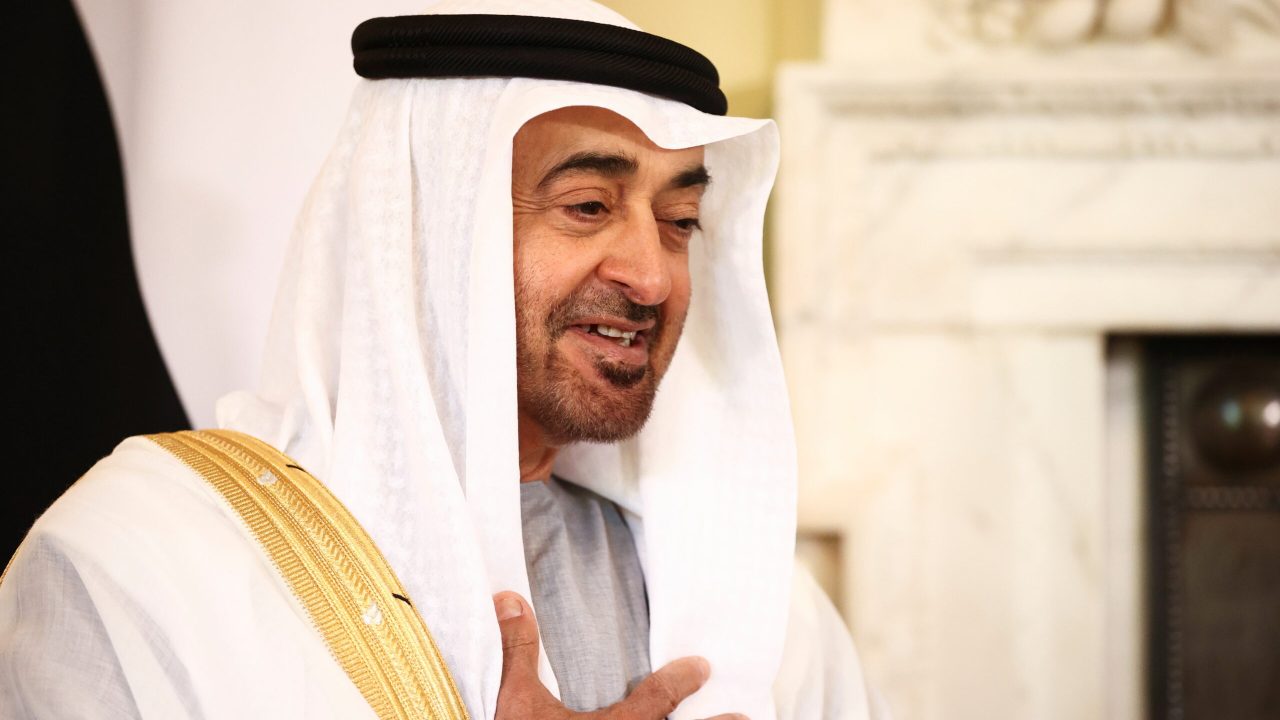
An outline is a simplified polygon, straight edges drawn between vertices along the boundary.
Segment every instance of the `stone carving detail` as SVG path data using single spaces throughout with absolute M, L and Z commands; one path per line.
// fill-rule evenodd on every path
M 1254 75 L 1233 78 L 1219 77 L 1211 80 L 1161 77 L 1124 78 L 1103 82 L 1048 80 L 1037 82 L 1027 79 L 1015 82 L 1006 78 L 955 80 L 939 82 L 887 84 L 883 82 L 867 83 L 830 73 L 816 72 L 800 77 L 813 87 L 822 104 L 839 115 L 853 114 L 894 118 L 971 115 L 1080 115 L 1109 116 L 1162 115 L 1193 118 L 1225 114 L 1271 121 L 1280 114 L 1280 80 Z
M 955 81 L 947 85 L 901 85 L 896 87 L 845 80 L 815 81 L 821 88 L 815 92 L 829 112 L 839 117 L 878 120 L 898 118 L 894 132 L 883 129 L 867 140 L 869 155 L 876 160 L 981 157 L 1081 157 L 1126 159 L 1172 157 L 1216 158 L 1220 160 L 1280 157 L 1280 82 L 1256 78 L 1208 81 L 1137 80 L 1100 84 L 1051 82 Z M 1073 118 L 1114 119 L 1120 121 L 1104 130 L 1076 133 L 1036 125 L 1024 128 L 1001 125 L 986 133 L 972 130 L 962 135 L 938 131 L 938 123 L 981 117 L 1057 116 L 1068 122 Z M 1193 120 L 1224 116 L 1237 118 L 1238 123 L 1230 134 L 1197 127 Z M 1142 118 L 1162 117 L 1180 121 L 1156 127 L 1142 123 Z
M 1059 48 L 1105 39 L 1131 42 L 1162 38 L 1180 40 L 1204 52 L 1223 52 L 1232 47 L 1242 26 L 1246 26 L 1271 36 L 1280 36 L 1280 0 L 933 0 L 947 25 L 961 34 L 991 44 L 1027 43 L 1048 48 Z

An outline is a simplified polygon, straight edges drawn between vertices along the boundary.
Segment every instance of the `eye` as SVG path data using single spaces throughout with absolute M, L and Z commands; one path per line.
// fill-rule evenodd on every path
M 590 201 L 567 206 L 567 208 L 571 214 L 592 218 L 598 217 L 607 211 L 606 207 L 602 202 L 596 201 Z
M 685 218 L 672 221 L 673 225 L 682 232 L 691 233 L 696 230 L 700 230 L 701 226 L 698 218 Z

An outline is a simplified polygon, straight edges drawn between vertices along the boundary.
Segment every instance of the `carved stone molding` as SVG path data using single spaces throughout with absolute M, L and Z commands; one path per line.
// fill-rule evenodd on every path
M 829 0 L 832 13 L 838 24 L 833 35 L 856 34 L 861 30 L 896 34 L 905 46 L 922 39 L 916 46 L 938 54 L 953 54 L 975 48 L 983 51 L 1022 46 L 1046 55 L 1083 46 L 1109 46 L 1137 55 L 1157 46 L 1191 57 L 1223 56 L 1239 50 L 1280 50 L 1280 0 Z
M 865 151 L 875 159 L 915 159 L 978 157 L 1087 157 L 1123 159 L 1189 157 L 1236 159 L 1280 156 L 1280 65 L 1245 68 L 1208 75 L 1181 76 L 1176 72 L 1115 77 L 1068 77 L 1057 71 L 1041 74 L 1034 68 L 1020 77 L 973 67 L 953 71 L 954 76 L 922 74 L 891 78 L 848 68 L 792 67 L 784 70 L 779 106 L 784 123 L 803 113 L 805 123 L 860 122 L 875 126 L 876 132 L 866 138 Z M 992 132 L 938 133 L 937 124 L 986 119 L 1010 121 L 991 125 Z M 1062 124 L 1016 123 L 1020 119 L 1062 119 Z M 1073 123 L 1098 122 L 1090 132 L 1073 131 Z M 1231 121 L 1230 133 L 1214 123 Z M 808 105 L 811 111 L 792 111 Z
M 1141 717 L 1143 610 L 1138 562 L 1140 446 L 1126 419 L 1137 414 L 1136 379 L 1113 383 L 1105 360 L 1108 334 L 1137 332 L 1280 331 L 1280 294 L 1280 64 L 1182 63 L 1134 66 L 1063 62 L 1003 63 L 868 63 L 787 68 L 780 79 L 776 104 L 784 154 L 772 214 L 775 253 L 771 289 L 795 412 L 801 473 L 801 526 L 841 536 L 843 601 L 868 669 L 903 720 Z
M 1080 114 L 1116 116 L 1155 114 L 1195 117 L 1216 114 L 1256 116 L 1280 116 L 1280 64 L 1271 67 L 1227 73 L 1217 77 L 1139 76 L 1124 78 L 1096 78 L 1078 79 L 1037 76 L 1033 71 L 1023 78 L 967 77 L 986 73 L 970 67 L 955 71 L 961 77 L 923 76 L 893 80 L 858 80 L 858 69 L 826 72 L 794 68 L 794 80 L 834 115 L 894 116 L 911 117 L 1011 114 L 1063 115 Z
M 974 140 L 957 141 L 904 133 L 893 141 L 886 141 L 868 153 L 871 160 L 882 161 L 953 159 L 1042 158 L 1115 160 L 1175 158 L 1194 158 L 1224 160 L 1244 160 L 1265 157 L 1280 157 L 1280 129 L 1234 137 L 1205 137 L 1178 131 L 1116 132 L 1109 136 L 1094 138 L 1073 138 L 1056 136 L 1050 133 L 1007 133 Z

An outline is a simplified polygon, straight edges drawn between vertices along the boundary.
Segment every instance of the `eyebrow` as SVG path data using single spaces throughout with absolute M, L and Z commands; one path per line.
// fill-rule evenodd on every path
M 635 158 L 620 154 L 608 154 L 591 151 L 586 151 L 572 155 L 552 168 L 540 181 L 538 187 L 544 188 L 565 175 L 577 173 L 593 173 L 613 178 L 634 174 L 639 166 Z
M 570 156 L 552 168 L 537 185 L 541 190 L 564 176 L 577 173 L 593 173 L 612 178 L 624 177 L 636 173 L 640 166 L 634 157 L 626 155 L 584 151 Z M 681 189 L 693 187 L 705 187 L 711 182 L 711 178 L 705 166 L 700 164 L 684 170 L 676 175 L 667 186 L 672 189 Z
M 711 176 L 704 165 L 699 165 L 687 169 L 676 175 L 668 186 L 673 189 L 681 189 L 693 187 L 705 187 L 711 183 Z

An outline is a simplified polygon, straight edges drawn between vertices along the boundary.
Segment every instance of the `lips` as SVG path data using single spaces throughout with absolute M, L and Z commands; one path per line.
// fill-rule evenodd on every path
M 584 323 L 572 325 L 565 334 L 576 344 L 597 358 L 617 363 L 632 365 L 645 365 L 648 360 L 648 351 L 652 322 L 644 324 L 629 324 L 635 329 L 624 329 L 628 324 L 615 321 L 611 323 Z M 604 333 L 600 332 L 599 325 L 604 325 L 605 329 Z
M 581 373 L 588 375 L 601 373 L 601 363 L 612 366 L 616 370 L 629 366 L 630 370 L 637 371 L 649 365 L 649 347 L 662 331 L 658 324 L 660 313 L 659 307 L 640 305 L 632 302 L 615 289 L 588 286 L 580 289 L 552 307 L 547 315 L 546 327 L 551 340 L 562 348 Z
M 587 326 L 587 333 L 614 339 L 617 343 L 623 347 L 629 347 L 637 336 L 638 331 L 629 331 L 603 324 Z
M 640 332 L 652 330 L 656 324 L 656 310 L 649 318 L 642 320 L 629 320 L 617 315 L 585 315 L 575 318 L 571 324 L 577 326 L 603 326 L 624 332 Z

